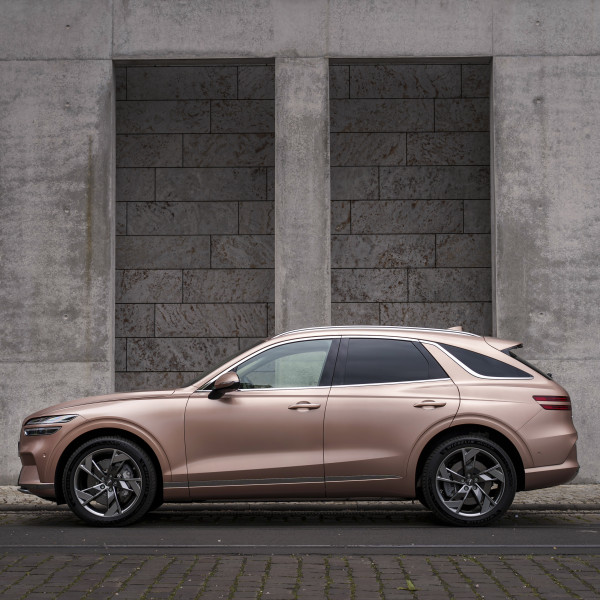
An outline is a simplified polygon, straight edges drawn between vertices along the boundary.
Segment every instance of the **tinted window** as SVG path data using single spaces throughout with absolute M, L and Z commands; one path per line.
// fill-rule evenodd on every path
M 487 356 L 466 349 L 444 344 L 439 344 L 445 349 L 471 370 L 477 374 L 484 376 L 491 377 L 522 378 L 531 378 L 531 375 L 517 368 Z
M 510 350 L 507 350 L 506 353 L 513 358 L 530 368 L 547 379 L 552 379 L 552 374 L 545 372 L 536 366 L 524 359 L 524 358 L 520 357 Z
M 240 380 L 240 389 L 279 388 L 311 387 L 318 386 L 332 342 L 332 340 L 309 340 L 285 344 L 269 349 L 249 359 L 237 367 L 236 371 Z
M 412 342 L 393 340 L 358 338 L 349 339 L 344 381 L 346 385 L 397 382 L 429 379 L 429 362 Z

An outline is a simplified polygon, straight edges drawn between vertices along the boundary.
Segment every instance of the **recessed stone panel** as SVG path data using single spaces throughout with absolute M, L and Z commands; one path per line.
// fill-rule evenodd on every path
M 274 202 L 243 202 L 239 203 L 239 234 L 274 234 Z
M 143 135 L 116 135 L 116 163 L 118 167 L 174 167 L 182 165 L 182 136 L 178 134 L 147 134 Z
M 452 133 L 423 133 L 407 134 L 407 165 L 489 165 L 490 159 L 490 137 L 488 132 L 454 132 Z
M 350 67 L 345 65 L 330 65 L 329 71 L 330 81 L 330 98 L 349 98 L 349 71 Z
M 122 67 L 117 67 L 114 69 L 115 83 L 115 89 L 116 93 L 115 97 L 117 101 L 126 100 L 127 95 L 126 92 L 127 75 L 126 68 Z
M 491 223 L 490 202 L 486 200 L 464 200 L 464 233 L 489 233 L 491 229 Z
M 191 235 L 179 236 L 160 235 L 156 236 L 130 236 L 116 236 L 116 269 L 167 269 L 190 268 L 201 268 L 210 266 L 210 236 L 195 236 Z
M 140 202 L 146 202 L 155 200 L 155 169 L 151 168 L 116 168 L 116 196 L 117 202 L 127 202 L 131 201 Z
M 463 234 L 451 235 L 441 234 L 436 236 L 436 266 L 441 267 L 487 267 L 491 266 L 491 251 L 490 238 L 489 234 Z
M 407 300 L 408 286 L 406 269 L 332 269 L 332 302 L 401 302 Z
M 268 235 L 249 235 L 227 236 L 213 235 L 211 239 L 211 268 L 272 268 L 274 264 L 274 236 Z
M 126 338 L 115 338 L 115 371 L 126 371 Z
M 115 335 L 118 337 L 154 337 L 154 304 L 116 304 L 115 325 Z
M 116 134 L 169 133 L 201 133 L 208 132 L 210 127 L 210 102 L 206 101 L 123 101 L 117 102 L 116 119 Z
M 463 202 L 459 200 L 396 200 L 392 201 L 356 201 L 352 203 L 352 233 L 438 233 L 442 232 L 453 233 L 461 233 L 463 225 Z
M 378 169 L 375 167 L 337 167 L 331 169 L 331 200 L 374 199 L 378 197 Z
M 427 267 L 434 265 L 435 257 L 435 235 L 332 235 L 332 268 L 386 268 Z
M 275 104 L 273 100 L 220 100 L 211 102 L 211 133 L 269 133 L 274 132 L 275 117 L 274 116 Z
M 490 93 L 491 75 L 491 65 L 466 64 L 462 66 L 462 96 L 466 98 L 469 97 L 489 97 Z
M 331 203 L 331 233 L 351 233 L 351 201 L 335 201 Z
M 182 270 L 163 270 L 154 269 L 150 270 L 116 270 L 116 303 L 144 303 L 167 302 L 182 302 Z
M 242 65 L 238 67 L 238 99 L 252 99 L 257 100 L 270 99 L 274 99 L 275 95 L 275 77 L 273 65 Z
M 185 167 L 246 167 L 269 166 L 274 164 L 274 135 L 270 133 L 262 133 L 258 134 L 220 134 L 184 135 L 183 163 Z
M 205 302 L 207 303 L 274 302 L 274 269 L 196 269 L 183 271 L 183 301 L 187 303 Z
M 435 131 L 489 131 L 490 126 L 489 119 L 489 101 L 486 97 L 481 99 L 454 99 L 436 100 L 435 105 Z
M 363 166 L 370 165 L 377 166 L 381 165 L 396 166 L 406 164 L 406 134 L 402 133 L 332 133 L 330 139 L 331 159 L 331 166 Z
M 156 304 L 156 337 L 254 337 L 267 335 L 267 304 L 233 304 L 221 303 L 219 304 Z
M 140 391 L 169 390 L 190 385 L 192 382 L 200 380 L 202 376 L 201 372 L 161 372 L 115 372 L 115 391 Z
M 379 325 L 379 303 L 332 303 L 332 325 L 336 326 L 353 325 Z
M 115 225 L 116 236 L 127 234 L 126 233 L 127 203 L 123 202 L 116 202 Z
M 408 274 L 409 288 L 409 302 L 451 302 L 474 301 L 489 301 L 491 297 L 491 268 L 438 268 L 436 269 L 411 269 Z

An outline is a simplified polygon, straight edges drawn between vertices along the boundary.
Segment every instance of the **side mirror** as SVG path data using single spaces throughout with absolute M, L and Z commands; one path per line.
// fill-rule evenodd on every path
M 239 378 L 235 372 L 231 371 L 221 375 L 214 381 L 213 387 L 208 396 L 209 399 L 219 399 L 227 392 L 237 390 L 240 386 L 240 382 Z

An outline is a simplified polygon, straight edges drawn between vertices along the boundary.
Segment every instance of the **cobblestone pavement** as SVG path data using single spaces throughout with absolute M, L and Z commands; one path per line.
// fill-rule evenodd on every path
M 600 597 L 600 556 L 480 556 L 349 556 L 335 557 L 303 555 L 283 556 L 198 556 L 34 555 L 4 554 L 0 557 L 0 596 L 4 599 L 58 598 L 63 600 L 150 599 L 268 599 L 351 600 L 433 599 L 575 598 L 584 600 Z

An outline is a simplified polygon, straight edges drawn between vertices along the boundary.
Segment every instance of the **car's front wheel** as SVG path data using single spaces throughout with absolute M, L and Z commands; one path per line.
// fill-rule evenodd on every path
M 501 446 L 483 436 L 477 435 L 465 435 L 453 438 L 443 442 L 433 450 L 425 463 L 422 476 L 422 491 L 426 504 L 440 520 L 449 524 L 463 526 L 476 526 L 485 525 L 501 517 L 508 509 L 513 502 L 517 485 L 516 471 L 510 458 Z
M 99 526 L 115 526 L 128 525 L 141 519 L 150 509 L 156 497 L 157 487 L 157 477 L 155 468 L 148 454 L 138 445 L 126 439 L 115 436 L 106 436 L 87 441 L 73 451 L 67 462 L 63 476 L 63 490 L 67 503 L 76 515 L 88 524 Z

